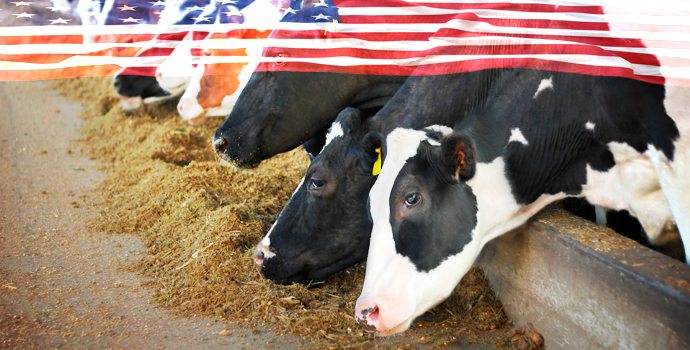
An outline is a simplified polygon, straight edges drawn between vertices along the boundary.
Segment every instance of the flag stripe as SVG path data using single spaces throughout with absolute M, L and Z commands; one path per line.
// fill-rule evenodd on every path
M 600 75 L 617 75 L 660 82 L 664 75 L 674 79 L 690 79 L 686 67 L 690 66 L 690 2 L 666 0 L 652 2 L 637 0 L 566 1 L 526 0 L 515 2 L 492 0 L 455 1 L 451 0 L 385 1 L 336 0 L 337 12 L 304 12 L 302 19 L 308 21 L 326 20 L 318 23 L 269 23 L 261 26 L 232 24 L 158 26 L 150 24 L 95 26 L 27 26 L 20 29 L 0 26 L 0 74 L 10 76 L 16 71 L 40 70 L 46 74 L 51 70 L 81 67 L 90 72 L 102 72 L 107 70 L 86 67 L 130 67 L 129 72 L 148 75 L 183 41 L 187 50 L 192 50 L 193 62 L 198 61 L 202 48 L 222 56 L 212 58 L 218 62 L 246 62 L 249 57 L 219 52 L 220 49 L 265 48 L 260 69 L 337 71 L 374 74 L 435 74 L 492 68 L 504 63 L 505 67 L 535 65 L 548 69 L 566 69 Z M 210 32 L 225 37 L 201 42 Z M 252 39 L 266 36 L 265 28 L 273 30 L 268 40 Z

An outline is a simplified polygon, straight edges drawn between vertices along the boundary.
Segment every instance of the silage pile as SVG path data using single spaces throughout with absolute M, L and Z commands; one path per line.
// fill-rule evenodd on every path
M 151 280 L 157 302 L 185 314 L 206 314 L 236 321 L 258 331 L 265 329 L 280 334 L 291 334 L 301 338 L 305 347 L 415 347 L 422 345 L 432 348 L 452 344 L 458 339 L 500 347 L 531 347 L 529 337 L 512 329 L 502 309 L 481 273 L 473 270 L 464 280 L 450 299 L 415 322 L 415 328 L 398 337 L 378 338 L 362 332 L 352 317 L 355 302 L 363 280 L 363 267 L 353 268 L 316 287 L 276 285 L 262 278 L 250 257 L 252 248 L 266 232 L 302 176 L 308 161 L 301 149 L 277 156 L 253 170 L 236 170 L 220 165 L 208 142 L 222 120 L 213 119 L 200 126 L 189 126 L 176 117 L 174 102 L 150 107 L 129 116 L 122 113 L 111 91 L 110 79 L 91 79 L 63 80 L 55 85 L 72 98 L 87 102 L 83 134 L 89 155 L 103 161 L 108 178 L 99 186 L 101 216 L 93 225 L 93 229 L 113 233 L 127 233 L 139 236 L 148 250 L 146 256 L 136 268 Z

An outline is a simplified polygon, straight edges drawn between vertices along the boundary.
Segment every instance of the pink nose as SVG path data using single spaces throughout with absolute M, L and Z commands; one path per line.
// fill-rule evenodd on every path
M 257 247 L 254 252 L 253 254 L 254 262 L 257 264 L 255 265 L 261 266 L 265 260 L 265 256 L 262 250 L 258 247 Z
M 379 306 L 375 303 L 368 301 L 359 301 L 356 306 L 355 319 L 366 331 L 371 332 L 378 332 L 382 331 L 382 325 Z
M 261 267 L 266 260 L 274 256 L 275 254 L 271 249 L 271 248 L 267 246 L 262 243 L 259 243 L 256 247 L 253 254 L 254 261 L 257 265 L 257 266 Z

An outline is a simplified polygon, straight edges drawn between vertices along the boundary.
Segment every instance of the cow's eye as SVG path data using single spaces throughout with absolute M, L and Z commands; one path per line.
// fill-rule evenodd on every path
M 421 196 L 420 194 L 415 192 L 416 193 L 411 193 L 406 195 L 405 198 L 405 205 L 408 207 L 412 207 L 417 205 L 421 200 Z
M 318 179 L 312 178 L 309 183 L 309 189 L 312 190 L 318 190 L 322 188 L 325 184 L 325 181 Z

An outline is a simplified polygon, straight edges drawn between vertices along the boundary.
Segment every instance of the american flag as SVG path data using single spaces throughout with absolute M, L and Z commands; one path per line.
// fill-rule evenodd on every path
M 258 70 L 323 71 L 366 74 L 420 75 L 452 73 L 499 67 L 523 67 L 598 75 L 628 77 L 656 83 L 690 84 L 690 0 L 587 0 L 558 1 L 536 0 L 478 0 L 470 1 L 448 0 L 305 0 L 301 1 L 257 0 L 178 0 L 16 1 L 1 0 L 0 9 L 0 80 L 60 78 L 74 76 L 107 75 L 126 67 L 139 74 L 151 74 L 151 67 L 161 64 L 182 39 L 193 40 L 206 49 L 264 48 Z M 283 14 L 281 20 L 246 20 L 243 11 L 256 1 L 270 1 Z M 216 63 L 247 62 L 245 56 L 213 56 Z M 274 30 L 267 39 L 244 34 L 267 29 Z M 222 39 L 206 39 L 208 33 L 226 33 Z

